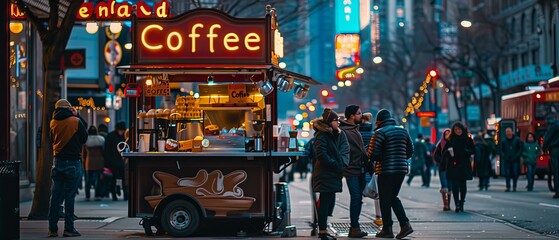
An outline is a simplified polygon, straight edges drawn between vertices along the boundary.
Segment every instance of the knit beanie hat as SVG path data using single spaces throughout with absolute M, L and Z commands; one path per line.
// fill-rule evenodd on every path
M 381 122 L 392 118 L 391 114 L 388 110 L 384 109 L 382 109 L 377 113 L 376 117 L 376 121 L 379 122 Z
M 55 104 L 55 109 L 62 108 L 67 108 L 71 107 L 71 104 L 65 99 L 62 99 L 58 100 Z
M 326 108 L 323 110 L 322 117 L 325 123 L 329 124 L 333 121 L 338 120 L 338 114 L 331 109 L 330 108 Z
M 359 109 L 359 106 L 352 104 L 350 105 L 348 105 L 345 109 L 345 110 L 344 114 L 346 119 L 348 119 L 351 115 L 356 114 Z

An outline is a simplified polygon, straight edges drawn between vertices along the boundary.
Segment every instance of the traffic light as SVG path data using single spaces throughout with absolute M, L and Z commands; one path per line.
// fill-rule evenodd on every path
M 435 88 L 436 86 L 436 82 L 438 78 L 439 74 L 437 69 L 435 68 L 433 68 L 429 70 L 430 81 L 429 81 L 432 88 Z

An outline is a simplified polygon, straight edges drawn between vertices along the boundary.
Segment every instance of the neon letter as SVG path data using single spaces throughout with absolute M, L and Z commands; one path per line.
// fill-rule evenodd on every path
M 221 28 L 221 25 L 217 24 L 213 24 L 210 28 L 208 33 L 207 36 L 209 38 L 210 42 L 209 41 L 210 52 L 213 53 L 214 53 L 214 38 L 218 36 L 218 35 L 213 33 L 214 29 L 217 28 Z
M 202 28 L 204 27 L 203 24 L 198 23 L 194 25 L 191 30 L 191 34 L 187 35 L 192 39 L 192 45 L 191 50 L 193 53 L 196 52 L 196 38 L 200 37 L 200 34 L 197 34 L 196 31 L 197 28 Z
M 168 35 L 167 40 L 167 46 L 168 46 L 170 50 L 175 51 L 181 48 L 182 44 L 182 37 L 179 33 L 175 32 L 172 32 Z M 172 46 L 171 41 L 171 40 L 173 36 L 177 36 L 176 37 L 178 41 L 178 42 L 176 46 Z
M 128 3 L 124 3 L 119 6 L 118 5 L 117 12 L 117 16 L 121 18 L 126 18 L 131 16 L 131 7 Z
M 164 28 L 159 25 L 154 24 L 146 27 L 142 30 L 141 37 L 142 44 L 147 48 L 153 50 L 161 49 L 164 46 L 160 45 L 151 45 L 146 42 L 146 37 L 145 39 L 146 34 L 149 29 L 155 28 L 161 31 Z
M 81 6 L 78 12 L 78 16 L 82 19 L 86 19 L 90 17 L 91 16 L 89 12 L 89 10 L 87 6 Z
M 229 33 L 227 34 L 226 34 L 223 41 L 224 41 L 224 45 L 227 50 L 233 51 L 238 49 L 240 47 L 236 46 L 229 46 L 230 41 L 231 43 L 235 42 L 239 42 L 239 40 L 238 35 L 237 35 L 234 33 Z
M 259 50 L 260 48 L 260 46 L 250 46 L 249 43 L 256 43 L 260 42 L 260 38 L 258 34 L 254 33 L 250 33 L 246 35 L 245 40 L 245 46 L 248 50 L 253 51 Z

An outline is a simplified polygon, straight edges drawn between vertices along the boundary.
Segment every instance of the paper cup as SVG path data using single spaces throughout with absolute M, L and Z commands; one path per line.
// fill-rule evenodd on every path
M 164 152 L 165 150 L 165 140 L 159 140 L 157 141 L 158 147 L 158 152 Z
M 145 145 L 142 147 L 138 146 L 139 153 L 140 152 L 146 152 L 150 150 L 150 134 L 139 134 L 138 144 L 142 143 Z
M 448 150 L 451 156 L 454 157 L 454 152 L 453 147 L 449 147 L 451 148 L 448 148 Z

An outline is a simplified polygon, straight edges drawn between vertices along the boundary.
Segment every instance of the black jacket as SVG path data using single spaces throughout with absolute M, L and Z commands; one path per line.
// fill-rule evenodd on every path
M 465 131 L 462 136 L 454 137 L 456 135 L 451 135 L 451 139 L 446 143 L 443 151 L 449 152 L 447 151 L 452 146 L 454 153 L 454 157 L 450 156 L 448 160 L 447 171 L 447 179 L 456 180 L 471 180 L 473 176 L 471 162 L 471 155 L 475 153 L 475 148 L 474 143 L 472 139 L 468 137 Z
M 346 135 L 350 147 L 349 162 L 348 166 L 344 170 L 344 176 L 357 176 L 361 175 L 364 171 L 364 164 L 367 159 L 367 153 L 363 144 L 363 140 L 358 128 L 360 126 L 340 119 L 340 128 Z
M 559 150 L 559 123 L 555 122 L 550 124 L 548 129 L 544 137 L 544 142 L 542 147 L 544 151 L 551 151 L 552 149 L 557 150 Z
M 489 146 L 484 143 L 476 143 L 475 146 L 475 151 L 474 164 L 476 173 L 475 175 L 479 177 L 490 177 L 492 172 L 492 168 L 490 156 L 491 151 Z
M 361 123 L 359 126 L 359 130 L 361 135 L 363 139 L 363 144 L 365 149 L 367 148 L 370 142 L 370 140 L 373 134 L 373 127 L 372 123 Z
M 342 192 L 342 185 L 343 169 L 349 162 L 349 146 L 346 135 L 340 130 L 336 132 L 320 118 L 313 120 L 313 127 L 315 131 L 314 151 L 316 160 L 314 166 L 312 179 L 313 183 L 313 192 Z
M 501 142 L 501 159 L 505 162 L 516 163 L 520 163 L 520 157 L 522 156 L 523 150 L 523 144 L 521 140 L 516 136 L 513 136 L 513 138 L 509 140 L 508 138 L 503 139 Z
M 117 148 L 118 143 L 126 141 L 125 140 L 124 136 L 118 135 L 116 130 L 108 134 L 105 140 L 104 150 L 105 150 L 104 158 L 106 167 L 113 170 L 116 169 L 124 169 L 124 162 Z
M 402 126 L 396 126 L 396 122 L 392 119 L 388 119 L 388 120 L 381 122 L 377 127 L 371 139 L 368 149 L 368 153 L 370 162 L 375 162 L 375 171 L 377 175 L 384 174 L 388 175 L 399 174 L 408 174 L 408 164 L 407 160 L 413 155 L 414 150 L 413 143 L 409 134 Z

